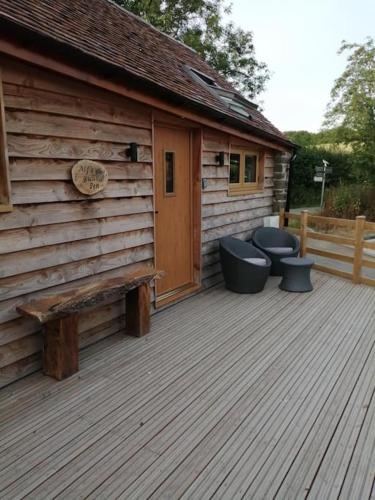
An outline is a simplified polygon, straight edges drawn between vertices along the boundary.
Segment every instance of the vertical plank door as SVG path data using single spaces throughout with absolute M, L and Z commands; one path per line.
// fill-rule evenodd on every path
M 165 277 L 158 281 L 156 286 L 157 300 L 172 300 L 184 290 L 192 286 L 193 278 L 193 267 L 192 250 L 193 246 L 192 221 L 192 186 L 191 163 L 191 135 L 189 129 L 177 128 L 170 128 L 158 125 L 155 129 L 155 183 L 156 199 L 155 203 L 156 217 L 156 226 L 155 230 L 156 242 L 156 265 L 165 272 Z

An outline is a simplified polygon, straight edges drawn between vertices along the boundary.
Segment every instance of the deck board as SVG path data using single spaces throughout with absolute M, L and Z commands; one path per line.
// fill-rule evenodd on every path
M 0 390 L 0 498 L 156 498 L 338 498 L 370 498 L 373 488 L 375 464 L 375 289 L 361 285 L 355 286 L 345 280 L 314 272 L 314 292 L 307 294 L 284 293 L 277 288 L 278 278 L 271 278 L 264 292 L 254 295 L 238 295 L 226 291 L 221 285 L 153 315 L 151 335 L 136 340 L 118 334 L 86 349 L 81 355 L 81 372 L 64 381 L 56 382 L 40 374 L 35 374 Z

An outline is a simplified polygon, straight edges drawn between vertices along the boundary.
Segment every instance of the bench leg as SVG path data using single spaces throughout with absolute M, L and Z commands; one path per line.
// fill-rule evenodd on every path
M 130 291 L 126 295 L 126 333 L 130 335 L 140 337 L 146 334 L 150 331 L 150 287 L 148 283 L 145 283 Z
M 79 370 L 79 347 L 78 324 L 78 314 L 50 321 L 45 324 L 43 334 L 44 339 L 43 352 L 43 371 L 45 374 L 60 380 L 64 379 L 75 373 Z

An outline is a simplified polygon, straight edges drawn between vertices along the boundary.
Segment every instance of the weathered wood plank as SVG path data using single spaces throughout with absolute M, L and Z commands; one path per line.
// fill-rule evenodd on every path
M 98 94 L 96 98 L 85 95 L 83 89 L 75 95 L 67 95 L 65 87 L 61 86 L 59 90 L 61 92 L 45 90 L 8 83 L 4 83 L 4 100 L 6 108 L 11 109 L 48 112 L 60 115 L 76 117 L 123 125 L 131 125 L 135 127 L 146 128 L 151 128 L 151 115 L 150 111 L 143 107 L 135 105 L 133 102 L 123 99 L 121 103 L 104 93 Z
M 224 236 L 236 234 L 242 232 L 247 231 L 260 225 L 262 226 L 263 215 L 267 215 L 271 212 L 267 206 L 266 208 L 258 210 L 258 217 L 247 220 L 240 222 L 229 223 L 229 224 L 219 227 L 211 229 L 208 229 L 203 232 L 203 242 L 205 243 L 209 241 L 216 240 Z M 259 216 L 260 213 L 262 216 Z
M 75 279 L 74 278 L 65 282 L 64 279 L 57 280 L 56 284 L 46 288 L 42 288 L 36 291 L 31 290 L 29 293 L 6 300 L 0 301 L 0 324 L 19 318 L 16 308 L 28 301 L 50 296 L 70 289 L 72 281 L 78 286 L 83 286 L 101 279 L 118 276 L 120 266 L 102 270 L 102 273 L 95 274 L 95 272 L 87 273 L 83 272 L 83 276 Z M 152 266 L 152 256 L 143 260 L 143 252 L 138 255 L 141 260 L 128 263 L 126 269 L 130 271 L 146 265 Z M 84 260 L 84 266 L 86 269 L 86 263 Z
M 40 326 L 34 321 L 30 319 L 22 318 L 18 318 L 18 319 L 11 321 L 5 323 L 1 325 L 0 332 L 0 346 L 3 346 L 9 343 L 32 334 L 39 332 Z
M 266 188 L 261 191 L 248 195 L 234 195 L 228 196 L 228 189 L 215 192 L 208 192 L 202 191 L 202 201 L 203 205 L 232 202 L 236 200 L 244 200 L 273 196 L 273 190 L 269 188 Z
M 341 254 L 340 253 L 323 250 L 312 247 L 306 247 L 306 253 L 317 255 L 344 262 L 353 263 L 353 256 Z
M 153 200 L 151 196 L 146 196 L 142 197 L 132 197 L 120 199 L 87 200 L 78 202 L 60 203 L 53 203 L 34 205 L 26 205 L 16 206 L 11 213 L 1 214 L 1 226 L 3 230 L 22 228 L 30 228 L 40 226 L 72 222 L 106 217 L 110 217 L 149 212 L 153 211 Z
M 217 155 L 217 152 L 222 151 L 229 152 L 229 137 L 226 135 L 221 135 L 217 133 L 210 131 L 204 130 L 203 135 L 203 150 L 206 152 L 215 152 Z
M 370 250 L 375 250 L 375 242 L 373 241 L 364 241 L 363 244 L 363 248 L 372 249 Z
M 69 377 L 79 370 L 79 356 L 78 333 L 78 315 L 72 315 L 67 317 L 61 318 L 48 322 L 43 327 L 43 373 L 59 380 Z
M 41 351 L 42 347 L 42 338 L 39 333 L 35 333 L 24 338 L 19 339 L 9 343 L 3 346 L 0 350 L 0 367 L 2 368 L 15 362 L 23 359 L 37 352 Z
M 266 153 L 265 156 L 265 166 L 266 170 L 268 168 L 273 170 L 275 161 L 273 156 Z
M 12 200 L 15 205 L 23 204 L 59 202 L 64 201 L 88 200 L 88 196 L 81 193 L 75 188 L 72 182 L 56 181 L 19 181 L 12 183 Z M 153 192 L 151 180 L 142 180 L 138 181 L 130 180 L 122 181 L 109 181 L 104 190 L 89 197 L 89 199 L 98 199 L 141 196 L 150 196 Z
M 115 143 L 53 137 L 32 136 L 8 134 L 8 146 L 10 157 L 37 158 L 66 159 L 81 159 L 121 161 L 125 161 L 128 159 L 126 151 L 129 147 L 129 143 L 117 144 Z M 140 146 L 138 149 L 139 162 L 152 162 L 151 148 L 148 146 Z
M 355 220 L 343 219 L 339 218 L 325 217 L 309 214 L 308 221 L 310 223 L 326 225 L 331 225 L 348 228 L 354 228 L 355 224 Z
M 241 239 L 248 242 L 251 238 L 254 229 L 262 226 L 263 217 L 255 220 L 250 221 L 248 226 L 245 229 L 245 230 L 238 233 L 229 233 L 225 235 L 231 235 L 237 238 Z M 217 251 L 219 246 L 219 239 L 214 239 L 203 243 L 202 248 L 202 255 L 206 255 L 213 252 Z
M 9 161 L 7 143 L 7 133 L 5 119 L 5 113 L 3 97 L 2 71 L 0 67 L 0 179 L 1 177 L 0 186 L 0 200 L 1 212 L 3 212 L 11 210 L 12 201 L 10 195 Z
M 202 155 L 202 165 L 206 165 L 210 166 L 214 165 L 218 165 L 218 163 L 216 160 L 216 158 L 220 150 L 216 150 L 218 151 L 212 152 L 204 151 Z M 225 152 L 224 159 L 224 165 L 229 165 L 229 154 Z
M 307 238 L 332 242 L 333 243 L 353 246 L 354 244 L 354 239 L 352 238 L 343 237 L 329 234 L 310 232 L 312 231 L 307 231 L 307 235 L 306 233 Z
M 100 256 L 127 249 L 133 249 L 153 242 L 153 229 L 145 229 L 125 232 L 116 234 L 66 243 L 27 250 L 21 252 L 5 254 L 1 258 L 4 267 L 0 268 L 0 279 L 21 274 L 43 270 L 52 267 L 57 268 L 66 264 Z
M 83 309 L 94 306 L 105 301 L 124 297 L 128 292 L 162 276 L 162 273 L 151 268 L 140 268 L 135 271 L 123 271 L 116 277 L 103 280 L 99 282 L 73 288 L 70 290 L 42 299 L 32 301 L 17 308 L 18 312 L 26 316 L 34 318 L 43 323 L 68 315 L 73 315 L 80 312 Z M 146 307 L 143 303 L 147 294 L 149 308 L 150 297 L 148 285 L 147 290 L 142 290 L 139 297 L 135 300 L 144 308 Z M 134 298 L 129 301 L 133 304 Z
M 153 270 L 145 268 L 135 273 L 125 272 L 120 276 L 83 287 L 79 287 L 67 292 L 37 301 L 33 301 L 18 308 L 18 312 L 26 316 L 38 319 L 41 323 L 45 323 L 43 327 L 43 373 L 59 380 L 69 377 L 79 370 L 79 333 L 78 326 L 79 318 L 78 314 L 82 310 L 108 300 L 126 295 L 127 325 L 127 332 L 136 336 L 142 336 L 149 332 L 150 326 L 150 290 L 149 281 L 158 278 L 162 274 Z
M 95 275 L 104 271 L 122 267 L 126 265 L 148 259 L 153 256 L 153 246 L 149 244 L 144 246 L 119 251 L 93 258 L 54 267 L 39 271 L 35 271 L 7 278 L 0 279 L 0 295 L 4 301 L 11 298 L 27 294 L 50 287 L 69 282 L 91 275 Z
M 375 262 L 374 260 L 362 259 L 362 266 L 367 267 L 373 269 L 375 269 Z
M 207 166 L 203 165 L 202 168 L 202 178 L 213 178 L 228 179 L 229 177 L 229 166 Z
M 222 272 L 220 262 L 217 262 L 210 265 L 208 265 L 203 268 L 202 277 L 203 280 L 207 280 L 207 279 L 212 277 Z
M 272 212 L 272 207 L 268 205 L 260 206 L 257 208 L 224 214 L 220 215 L 216 215 L 209 217 L 203 218 L 202 229 L 204 230 L 208 230 L 223 226 L 230 225 L 238 223 L 245 221 L 249 221 L 255 218 L 270 215 Z
M 0 369 L 0 389 L 36 371 L 40 370 L 41 366 L 41 357 L 39 353 L 24 357 Z
M 318 264 L 314 264 L 314 269 L 331 274 L 337 276 L 348 279 L 352 279 L 352 275 L 353 276 L 351 272 L 344 271 L 337 269 L 328 267 L 328 266 Z
M 13 253 L 32 249 L 42 247 L 67 243 L 72 241 L 76 241 L 103 236 L 119 234 L 153 227 L 153 216 L 151 212 L 142 214 L 127 215 L 114 217 L 96 218 L 80 221 L 31 227 L 26 229 L 18 229 L 0 232 L 0 254 Z M 15 260 L 19 258 L 19 255 L 14 255 Z M 11 254 L 8 259 L 13 259 Z M 0 274 L 5 270 L 0 269 Z
M 42 336 L 40 331 L 35 335 L 30 335 L 20 339 L 17 339 L 5 345 L 1 352 L 0 361 L 0 388 L 24 376 L 32 373 L 40 369 L 42 365 L 42 357 L 41 353 L 42 345 Z M 101 321 L 89 328 L 80 330 L 79 341 L 80 348 L 86 347 L 110 335 L 124 330 L 125 322 L 125 317 L 117 315 L 109 320 L 104 316 Z
M 206 180 L 206 184 L 204 190 L 205 194 L 207 192 L 213 191 L 215 192 L 223 190 L 228 190 L 229 186 L 229 183 L 228 178 L 224 179 L 218 178 L 207 178 Z
M 6 125 L 8 133 L 64 138 L 83 139 L 123 144 L 126 140 L 127 143 L 134 142 L 143 145 L 151 146 L 151 131 L 147 129 L 143 129 L 116 124 L 96 121 L 92 122 L 90 120 L 61 116 L 56 116 L 45 112 L 41 113 L 39 112 L 6 110 Z
M 71 170 L 76 162 L 73 160 L 35 159 L 14 158 L 10 160 L 9 170 L 10 168 L 10 177 L 12 181 L 29 181 L 58 180 L 71 181 Z M 152 179 L 153 175 L 152 169 L 152 165 L 145 163 L 117 162 L 103 162 L 109 176 L 109 180 L 118 180 L 129 179 L 133 180 L 146 179 Z
M 133 336 L 140 337 L 150 332 L 150 290 L 149 283 L 144 283 L 139 286 L 131 290 L 127 293 L 125 298 L 126 302 L 127 319 L 126 320 L 126 333 Z
M 202 210 L 202 214 L 203 218 L 208 217 L 229 213 L 233 213 L 251 209 L 256 208 L 268 206 L 272 206 L 272 196 L 266 196 L 264 197 L 256 197 L 244 200 L 242 199 L 234 199 L 230 202 L 207 205 L 203 206 Z
M 81 336 L 87 331 L 97 327 L 102 324 L 104 320 L 109 322 L 123 315 L 124 315 L 124 301 L 122 300 L 103 305 L 102 305 L 81 313 L 79 317 L 78 330 Z M 41 331 L 41 327 L 39 323 L 33 319 L 24 317 L 15 319 L 1 325 L 0 344 L 2 346 Z
M 29 66 L 7 59 L 4 65 L 3 79 L 7 88 L 7 93 L 11 95 L 10 86 L 16 89 L 17 95 L 34 97 L 38 98 L 43 97 L 47 98 L 46 110 L 51 110 L 55 112 L 62 110 L 64 114 L 69 115 L 68 107 L 73 106 L 74 117 L 76 112 L 81 116 L 93 119 L 97 116 L 100 119 L 112 121 L 120 123 L 133 124 L 142 127 L 151 126 L 151 112 L 150 108 L 130 100 L 124 97 L 120 97 L 109 92 L 77 81 L 69 78 L 62 79 L 59 75 L 41 69 L 34 66 L 31 72 Z M 38 109 L 43 109 L 43 100 L 34 101 Z M 56 103 L 56 109 L 51 108 L 51 101 Z
M 272 178 L 274 176 L 273 165 L 269 166 L 265 166 L 264 169 L 264 177 L 267 178 Z

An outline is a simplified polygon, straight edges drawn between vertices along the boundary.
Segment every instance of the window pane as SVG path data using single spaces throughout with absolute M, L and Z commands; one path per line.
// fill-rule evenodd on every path
M 240 181 L 240 154 L 231 153 L 230 158 L 230 183 L 239 183 Z
M 173 152 L 165 152 L 165 193 L 174 193 L 175 171 L 175 153 Z
M 247 183 L 255 183 L 256 181 L 256 177 L 257 157 L 254 155 L 245 155 L 245 175 L 244 182 Z

